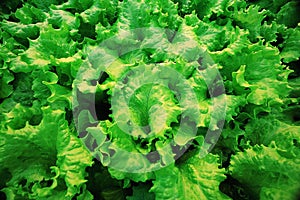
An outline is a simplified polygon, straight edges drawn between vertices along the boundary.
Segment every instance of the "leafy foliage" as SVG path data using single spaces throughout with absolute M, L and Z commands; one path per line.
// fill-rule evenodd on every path
M 0 5 L 0 199 L 130 199 L 298 199 L 300 192 L 300 144 L 300 92 L 299 47 L 300 27 L 299 2 L 294 0 L 257 0 L 253 1 L 239 0 L 205 0 L 201 1 L 181 0 L 110 1 L 82 0 L 15 0 L 11 1 L 3 0 Z

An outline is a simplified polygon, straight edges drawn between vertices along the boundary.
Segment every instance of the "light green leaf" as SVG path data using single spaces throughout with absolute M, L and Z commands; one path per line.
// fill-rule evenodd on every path
M 85 147 L 82 143 L 80 139 L 75 135 L 67 129 L 67 123 L 61 125 L 65 130 L 60 133 L 57 138 L 57 159 L 56 163 L 60 170 L 61 175 L 64 179 L 68 188 L 67 187 L 67 192 L 66 196 L 71 196 L 71 197 L 80 192 L 81 186 L 86 182 L 85 178 L 87 175 L 85 168 L 93 164 L 91 155 L 89 151 Z
M 15 12 L 15 16 L 19 19 L 22 24 L 28 24 L 26 25 L 33 24 L 34 24 L 38 22 L 42 22 L 46 19 L 47 15 L 42 10 L 38 9 L 27 3 L 28 4 L 22 5 L 24 6 L 20 8 Z
M 247 9 L 243 9 L 237 10 L 236 9 L 232 16 L 232 17 L 238 24 L 241 28 L 245 28 L 243 29 L 249 30 L 250 35 L 250 39 L 251 41 L 255 41 L 259 38 L 261 26 L 263 20 L 266 16 L 267 13 L 268 15 L 268 11 L 264 10 L 265 9 L 261 10 L 262 9 L 258 6 L 250 5 Z
M 232 157 L 230 169 L 232 176 L 242 183 L 247 186 L 253 195 L 258 199 L 260 195 L 265 198 L 268 196 L 269 190 L 277 192 L 272 196 L 276 197 L 283 196 L 291 197 L 295 198 L 299 190 L 300 186 L 299 179 L 300 181 L 299 172 L 300 167 L 298 162 L 294 162 L 293 160 L 287 159 L 281 156 L 278 152 L 278 148 L 273 148 L 262 146 L 255 146 L 243 152 L 240 152 Z
M 299 46 L 300 44 L 299 40 L 300 34 L 300 25 L 298 25 L 298 27 L 294 29 L 288 29 L 287 32 L 286 37 L 282 45 L 283 49 L 282 50 L 281 55 L 280 55 L 284 62 L 288 63 L 299 60 L 300 54 Z
M 30 40 L 30 46 L 28 50 L 22 55 L 22 60 L 26 62 L 34 67 L 41 69 L 49 69 L 49 64 L 55 65 L 59 63 L 59 59 L 72 57 L 76 52 L 76 47 L 77 43 L 70 38 L 70 34 L 66 24 L 60 29 L 55 29 L 50 25 L 45 25 L 41 27 L 41 32 L 38 38 L 34 40 Z
M 218 168 L 218 157 L 208 154 L 207 156 L 201 159 L 196 155 L 191 157 L 183 163 L 182 163 L 177 166 L 171 165 L 155 172 L 156 178 L 153 182 L 153 186 L 150 191 L 155 193 L 155 199 L 183 199 L 229 199 L 226 195 L 222 194 L 219 190 L 219 183 L 225 179 L 224 171 Z
M 10 35 L 18 37 L 24 39 L 33 38 L 37 38 L 39 34 L 39 28 L 38 24 L 30 24 L 26 25 L 19 23 L 7 21 L 3 21 L 2 23 L 1 21 L 1 28 L 10 34 Z
M 131 98 L 129 103 L 132 122 L 138 125 L 143 130 L 133 130 L 133 136 L 144 135 L 153 135 L 152 137 L 156 138 L 163 137 L 165 131 L 170 128 L 170 124 L 173 122 L 177 122 L 177 118 L 180 113 L 180 107 L 176 104 L 176 100 L 173 93 L 167 88 L 158 85 L 148 84 L 149 85 L 144 85 L 134 92 L 136 93 Z

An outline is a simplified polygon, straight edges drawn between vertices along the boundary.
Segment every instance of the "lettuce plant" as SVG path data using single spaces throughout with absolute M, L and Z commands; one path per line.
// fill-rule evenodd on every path
M 126 0 L 122 1 L 94 0 L 53 0 L 49 1 L 27 0 L 3 0 L 0 10 L 0 199 L 189 199 L 297 199 L 300 195 L 300 124 L 299 120 L 300 82 L 299 73 L 300 39 L 299 3 L 295 0 L 259 0 L 255 1 L 235 0 L 190 1 L 186 0 Z

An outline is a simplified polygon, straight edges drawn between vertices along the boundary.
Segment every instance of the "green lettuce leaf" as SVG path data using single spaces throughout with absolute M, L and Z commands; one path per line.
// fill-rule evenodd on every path
M 150 192 L 149 193 L 150 188 L 149 185 L 143 185 L 141 184 L 137 186 L 133 186 L 133 195 L 131 196 L 127 196 L 126 199 L 129 200 L 141 200 L 139 199 L 147 200 L 151 200 L 155 199 L 155 197 L 154 193 Z
M 299 60 L 300 55 L 300 51 L 298 47 L 299 45 L 299 39 L 298 39 L 300 35 L 300 25 L 298 25 L 297 28 L 293 29 L 288 29 L 286 35 L 286 37 L 282 45 L 283 48 L 280 57 L 281 55 L 281 57 L 285 63 L 290 63 L 290 62 Z
M 18 18 L 22 24 L 26 24 L 27 25 L 32 24 L 36 24 L 37 22 L 41 22 L 45 21 L 46 17 L 47 17 L 46 13 L 39 9 L 29 4 L 25 4 L 20 8 L 16 10 L 15 14 L 16 18 Z
M 39 28 L 38 24 L 30 24 L 26 25 L 14 22 L 7 21 L 3 21 L 2 23 L 1 21 L 1 28 L 8 33 L 13 36 L 24 39 L 30 38 L 33 39 L 37 38 L 39 34 Z
M 67 128 L 67 124 L 62 125 L 65 131 L 60 133 L 57 137 L 57 159 L 56 164 L 60 170 L 60 178 L 64 178 L 67 188 L 67 192 L 66 196 L 73 196 L 76 194 L 80 193 L 81 186 L 87 181 L 85 178 L 87 175 L 85 168 L 93 164 L 91 155 L 87 149 L 83 145 L 79 139 Z
M 11 179 L 7 181 L 6 186 L 3 191 L 8 193 L 9 191 L 18 196 L 31 199 L 44 198 L 64 192 L 64 196 L 72 197 L 79 192 L 85 181 L 85 167 L 92 165 L 91 157 L 87 151 L 82 145 L 77 137 L 73 135 L 72 131 L 68 128 L 68 124 L 65 118 L 64 111 L 58 110 L 48 107 L 43 107 L 43 118 L 39 125 L 30 125 L 27 122 L 25 127 L 19 130 L 15 130 L 9 127 L 2 127 L 0 134 L 1 139 L 0 150 L 1 157 L 0 162 L 0 171 L 7 170 L 11 175 Z M 15 149 L 16 145 L 21 148 Z
M 254 3 L 262 8 L 272 11 L 273 13 L 277 13 L 280 9 L 283 6 L 288 2 L 290 1 L 288 0 L 260 0 L 262 1 L 258 1 Z
M 271 115 L 263 118 L 251 120 L 246 126 L 245 135 L 246 140 L 250 140 L 252 145 L 258 144 L 268 146 L 272 145 L 273 142 L 278 149 L 280 155 L 294 160 L 299 160 L 297 158 L 300 154 L 300 149 L 298 145 L 300 140 L 300 136 L 299 132 L 300 130 L 300 126 L 296 126 L 295 124 L 291 124 L 287 122 L 282 121 L 287 119 L 287 116 L 283 116 L 284 118 L 283 120 L 281 116 Z
M 14 75 L 7 69 L 0 69 L 0 99 L 2 99 L 8 97 L 13 91 L 13 87 L 10 83 L 14 80 Z
M 60 29 L 55 29 L 50 25 L 45 24 L 40 28 L 42 29 L 39 37 L 34 40 L 30 40 L 30 46 L 28 50 L 22 54 L 20 58 L 19 57 L 19 62 L 26 62 L 30 67 L 28 71 L 35 68 L 42 69 L 48 69 L 50 64 L 54 65 L 58 65 L 62 62 L 74 62 L 75 59 L 69 58 L 76 54 L 76 43 L 70 37 L 69 32 L 66 25 Z M 12 71 L 17 72 L 23 72 L 23 67 L 18 65 L 18 60 L 15 60 L 16 63 L 12 63 L 11 66 Z
M 232 16 L 233 20 L 235 20 L 236 21 L 238 26 L 244 29 L 249 30 L 250 35 L 249 36 L 251 41 L 256 41 L 260 34 L 260 30 L 263 19 L 265 18 L 268 12 L 269 11 L 263 10 L 261 10 L 259 6 L 250 5 L 247 9 L 234 10 L 234 12 Z
M 300 187 L 299 176 L 299 162 L 294 161 L 281 156 L 278 152 L 278 148 L 273 148 L 262 146 L 256 146 L 258 145 L 252 147 L 244 152 L 240 152 L 233 156 L 231 162 L 230 171 L 233 177 L 238 180 L 247 187 L 250 192 L 257 198 L 264 199 L 277 199 L 279 198 L 296 199 Z M 246 172 L 247 176 L 244 176 Z
M 165 1 L 159 1 L 161 0 L 155 2 L 151 1 L 140 2 L 128 0 L 121 3 L 120 6 L 121 8 L 119 16 L 119 22 L 118 26 L 123 29 L 127 30 L 131 30 L 137 28 L 149 27 L 150 25 L 154 25 L 158 27 L 164 28 L 168 28 L 173 31 L 177 30 L 181 22 L 181 18 L 178 15 L 177 9 L 177 5 L 173 3 L 173 2 L 169 0 Z
M 225 179 L 224 170 L 218 168 L 218 157 L 208 154 L 207 156 L 201 159 L 195 155 L 191 157 L 183 163 L 179 164 L 178 166 L 174 165 L 171 165 L 155 172 L 156 179 L 153 182 L 153 186 L 149 191 L 155 193 L 155 199 L 229 199 L 226 195 L 222 194 L 219 190 L 219 183 Z
M 103 25 L 103 26 L 107 26 L 114 23 L 116 17 L 115 17 L 117 10 L 118 1 L 115 0 L 111 1 L 107 1 L 94 1 L 92 6 L 87 9 L 84 10 L 80 15 L 84 23 L 88 23 L 94 25 L 98 24 L 99 23 Z M 75 4 L 74 7 L 75 9 L 77 6 L 77 4 Z
M 300 5 L 298 1 L 292 0 L 281 7 L 280 11 L 276 14 L 276 22 L 282 24 L 283 24 L 288 27 L 296 27 L 297 25 L 300 21 L 299 10 L 300 12 Z
M 65 25 L 63 24 L 67 24 L 70 31 L 70 35 L 72 36 L 76 35 L 77 32 L 78 34 L 78 29 L 80 25 L 80 21 L 78 17 L 77 17 L 73 14 L 67 11 L 63 10 L 57 10 L 53 8 L 50 8 L 50 15 L 47 19 L 47 21 L 48 23 L 53 25 L 53 27 L 61 27 Z

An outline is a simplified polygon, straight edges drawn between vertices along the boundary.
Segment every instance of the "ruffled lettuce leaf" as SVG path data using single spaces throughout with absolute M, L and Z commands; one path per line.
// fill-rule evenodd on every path
M 196 136 L 196 126 L 201 126 L 201 120 L 205 119 L 204 127 L 209 127 L 213 130 L 219 129 L 219 122 L 225 117 L 221 114 L 225 107 L 220 105 L 214 116 L 209 116 L 214 112 L 213 104 L 222 105 L 226 97 L 220 94 L 225 90 L 213 91 L 220 85 L 216 66 L 210 64 L 209 60 L 205 61 L 207 69 L 197 71 L 199 64 L 197 60 L 203 51 L 195 41 L 195 34 L 183 24 L 170 42 L 164 30 L 151 27 L 148 32 L 142 32 L 138 30 L 117 35 L 113 40 L 108 40 L 99 48 L 93 51 L 74 82 L 79 92 L 75 93 L 74 106 L 79 108 L 78 119 L 79 132 L 89 132 L 83 139 L 105 166 L 109 166 L 111 175 L 119 179 L 128 178 L 137 181 L 145 181 L 153 178 L 152 174 L 144 173 L 150 170 L 174 161 L 175 153 L 170 146 L 185 146 Z M 89 103 L 93 103 L 94 97 L 103 104 L 112 104 L 114 113 L 105 117 L 98 127 L 86 127 L 94 126 L 97 121 L 96 117 L 101 116 L 100 111 L 88 111 L 90 108 Z M 216 99 L 209 99 L 200 95 L 197 97 L 189 83 L 193 83 L 193 87 L 199 86 L 203 93 L 209 93 L 206 83 L 211 89 Z M 198 107 L 203 103 L 203 117 L 198 117 Z M 130 171 L 140 170 L 141 174 L 125 173 L 126 169 Z M 135 51 L 130 51 L 130 48 L 140 47 Z M 158 52 L 150 49 L 154 47 L 158 47 Z M 209 111 L 205 107 L 208 103 L 211 107 Z M 115 49 L 125 46 L 119 52 Z M 187 48 L 177 48 L 182 44 Z M 182 123 L 177 124 L 181 117 Z M 204 102 L 198 102 L 197 98 L 202 100 Z M 161 62 L 160 64 L 150 64 L 154 63 Z M 93 144 L 95 138 L 97 143 Z M 165 48 L 161 49 L 160 44 Z M 132 162 L 137 163 L 132 166 Z M 185 79 L 189 81 L 180 81 Z M 233 113 L 235 108 L 232 108 Z
M 29 72 L 36 68 L 49 70 L 49 64 L 56 66 L 62 64 L 61 68 L 68 67 L 70 68 L 70 65 L 80 59 L 77 55 L 76 43 L 70 38 L 70 34 L 67 28 L 67 24 L 60 29 L 54 29 L 51 25 L 45 24 L 40 28 L 42 29 L 38 38 L 34 40 L 30 40 L 29 49 L 13 61 L 10 66 L 12 71 L 17 72 Z M 20 65 L 20 62 L 24 64 Z M 27 63 L 27 65 L 23 63 Z
M 298 1 L 292 0 L 281 7 L 280 11 L 276 14 L 276 22 L 282 24 L 283 24 L 288 27 L 296 27 L 297 25 L 300 21 L 299 10 L 300 12 L 300 5 Z
M 73 135 L 72 131 L 68 128 L 68 124 L 65 118 L 64 111 L 58 110 L 54 110 L 50 107 L 43 107 L 43 118 L 39 125 L 30 125 L 28 122 L 25 127 L 16 131 L 10 127 L 2 127 L 0 136 L 1 140 L 0 151 L 1 157 L 0 161 L 1 165 L 0 172 L 7 171 L 12 177 L 7 181 L 6 186 L 2 191 L 9 193 L 10 192 L 17 196 L 30 199 L 41 198 L 45 198 L 63 192 L 67 199 L 80 192 L 80 188 L 84 185 L 86 176 L 85 167 L 92 165 L 90 154 L 82 145 L 77 137 Z M 65 184 L 66 192 L 62 186 Z M 15 149 L 16 146 L 21 148 Z
M 13 91 L 13 85 L 12 87 L 11 83 L 14 79 L 14 75 L 7 69 L 0 69 L 0 99 L 2 99 L 8 97 Z
M 300 126 L 287 121 L 288 117 L 286 115 L 280 116 L 273 115 L 269 115 L 269 116 L 251 120 L 246 126 L 245 133 L 245 139 L 250 141 L 252 146 L 256 144 L 262 145 L 269 146 L 273 143 L 275 144 L 281 156 L 289 158 L 295 160 L 297 160 L 300 153 L 299 143 L 300 139 Z
M 254 195 L 254 198 L 265 199 L 278 199 L 283 198 L 292 199 L 296 199 L 299 191 L 300 185 L 299 180 L 299 161 L 295 160 L 288 159 L 280 155 L 277 148 L 273 148 L 264 146 L 259 146 L 257 145 L 252 147 L 244 152 L 240 152 L 233 156 L 231 161 L 230 171 L 233 177 L 240 181 Z
M 224 170 L 218 168 L 218 159 L 216 156 L 209 154 L 204 158 L 200 159 L 195 155 L 190 157 L 184 162 L 177 165 L 171 165 L 155 172 L 155 176 L 156 178 L 153 182 L 153 186 L 150 190 L 151 193 L 152 191 L 155 195 L 155 199 L 229 199 L 228 197 L 219 191 L 219 183 L 225 179 Z
M 39 22 L 43 22 L 46 18 L 47 17 L 46 13 L 30 4 L 26 3 L 28 4 L 25 4 L 20 8 L 16 10 L 15 14 L 16 18 L 18 18 L 22 24 L 26 24 L 27 25 L 31 24 L 35 24 Z
M 3 21 L 2 23 L 1 21 L 1 28 L 5 31 L 11 35 L 24 39 L 29 38 L 35 39 L 34 38 L 38 37 L 39 33 L 39 29 L 38 24 L 30 24 L 26 25 L 14 22 L 7 21 Z
M 251 41 L 255 41 L 259 38 L 260 34 L 261 25 L 263 21 L 268 13 L 268 11 L 267 11 L 263 9 L 263 10 L 258 6 L 250 5 L 249 7 L 245 9 L 241 9 L 235 8 L 233 12 L 232 19 L 236 22 L 238 26 L 246 30 L 249 30 L 249 34 L 250 32 L 249 38 Z
M 71 0 L 63 2 L 59 0 L 46 1 L 32 0 L 26 1 L 1 1 L 0 56 L 0 119 L 1 145 L 0 172 L 1 176 L 0 187 L 9 199 L 23 198 L 56 199 L 93 199 L 92 195 L 85 186 L 85 168 L 91 165 L 91 158 L 84 146 L 110 170 L 108 175 L 124 181 L 124 186 L 129 187 L 132 182 L 153 180 L 158 199 L 163 198 L 162 185 L 173 191 L 184 188 L 183 184 L 173 182 L 179 178 L 188 182 L 189 189 L 195 187 L 203 199 L 222 198 L 217 186 L 224 178 L 223 171 L 216 168 L 217 162 L 189 159 L 188 164 L 172 165 L 157 172 L 128 173 L 114 169 L 111 165 L 134 171 L 152 166 L 164 167 L 164 163 L 174 163 L 178 152 L 176 144 L 202 146 L 206 130 L 219 132 L 225 120 L 225 127 L 214 152 L 221 155 L 222 167 L 228 167 L 232 155 L 233 175 L 258 199 L 293 199 L 299 184 L 291 174 L 300 172 L 291 172 L 287 179 L 285 169 L 298 168 L 299 144 L 299 123 L 295 114 L 299 111 L 296 106 L 299 102 L 299 85 L 297 80 L 299 55 L 298 44 L 299 39 L 297 8 L 299 2 L 287 0 L 236 1 L 218 0 L 197 2 L 188 0 L 162 1 L 93 1 Z M 120 128 L 110 113 L 111 96 L 117 83 L 131 70 L 153 63 L 174 69 L 185 78 L 196 94 L 198 104 L 188 100 L 179 105 L 177 90 L 185 88 L 174 80 L 166 87 L 148 84 L 135 91 L 133 97 L 129 99 L 130 115 L 138 126 L 130 136 Z M 72 86 L 78 87 L 79 92 L 86 94 L 84 111 L 80 114 L 79 131 L 85 146 L 76 138 L 70 112 L 72 102 L 75 109 L 80 102 L 71 98 Z M 185 122 L 181 132 L 178 122 L 185 105 L 199 107 L 200 117 L 196 123 Z M 192 169 L 202 170 L 203 166 L 218 171 L 218 181 L 186 172 Z M 146 187 L 133 186 L 133 198 L 153 198 L 154 194 Z M 94 56 L 89 56 L 96 46 L 116 33 L 124 36 L 117 38 Z M 104 189 L 101 196 L 109 199 L 124 198 L 121 188 Z M 100 124 L 95 118 L 95 113 L 89 113 L 89 103 L 94 98 L 93 93 L 96 97 L 96 115 L 101 118 Z M 266 113 L 279 112 L 289 104 L 295 104 L 292 110 L 284 110 L 284 115 L 271 117 Z M 128 29 L 148 27 L 150 31 L 128 34 Z M 179 198 L 200 198 L 191 192 L 186 194 L 179 193 Z M 91 63 L 83 65 L 79 79 L 77 73 L 83 59 L 88 58 Z M 215 69 L 219 69 L 226 89 L 222 88 Z M 269 178 L 268 173 L 279 164 L 278 171 Z M 207 185 L 215 185 L 212 195 L 205 189 Z M 295 79 L 289 80 L 291 71 L 283 63 L 288 65 L 295 71 L 292 75 Z M 199 129 L 197 136 L 191 135 L 196 125 Z M 171 139 L 175 139 L 175 145 L 167 148 Z M 256 144 L 268 146 L 260 148 L 250 147 Z M 209 54 L 213 59 L 203 57 L 203 52 Z M 137 153 L 128 157 L 125 151 Z M 249 180 L 244 177 L 252 169 Z M 194 109 L 187 113 L 195 117 Z M 118 107 L 123 115 L 126 109 Z M 108 68 L 102 67 L 113 60 Z M 47 141 L 43 138 L 50 137 L 55 139 Z M 104 63 L 96 56 L 103 56 Z M 166 119 L 166 123 L 154 123 Z M 152 27 L 162 28 L 159 32 Z M 145 155 L 153 150 L 158 152 Z M 166 110 L 159 109 L 162 104 Z M 20 168 L 25 164 L 26 170 Z M 261 181 L 255 185 L 257 178 Z M 167 78 L 163 74 L 159 78 Z M 264 180 L 262 174 L 267 174 Z
M 151 160 L 148 159 L 146 155 L 140 154 L 139 149 L 143 150 L 146 147 L 139 147 L 139 143 L 132 139 L 130 135 L 122 131 L 116 124 L 112 124 L 109 122 L 102 122 L 98 128 L 91 127 L 87 129 L 88 133 L 83 139 L 83 140 L 95 157 L 99 159 L 104 166 L 109 166 L 109 171 L 112 177 L 120 180 L 123 179 L 138 181 L 144 181 L 152 179 L 153 175 L 150 166 L 155 167 L 159 166 L 159 162 L 155 165 L 151 165 Z M 107 139 L 109 136 L 110 140 Z
M 44 11 L 48 11 L 50 6 L 53 5 L 61 4 L 64 1 L 60 0 L 51 0 L 47 1 L 37 0 L 30 0 L 27 2 L 32 5 L 39 9 Z
M 258 1 L 254 3 L 262 8 L 267 9 L 273 12 L 273 13 L 277 13 L 280 9 L 283 6 L 288 2 L 290 1 L 288 0 L 260 0 L 262 1 Z
M 149 27 L 151 25 L 158 27 L 164 28 L 168 28 L 173 31 L 177 30 L 182 19 L 178 16 L 177 5 L 169 0 L 165 1 L 159 0 L 155 2 L 151 1 L 139 1 L 141 2 L 129 0 L 123 2 L 120 4 L 121 8 L 119 15 L 119 22 L 118 26 L 120 29 L 129 30 L 137 28 Z
M 42 113 L 40 107 L 40 105 L 38 101 L 33 102 L 32 106 L 25 106 L 12 100 L 13 99 L 6 99 L 1 105 L 0 109 L 2 112 L 1 114 L 5 120 L 3 120 L 4 122 L 0 125 L 4 127 L 9 127 L 13 129 L 20 129 L 25 127 L 26 123 L 28 123 L 32 125 L 36 125 L 40 123 L 42 117 Z
M 299 44 L 300 30 L 299 25 L 294 29 L 288 29 L 286 35 L 286 37 L 282 45 L 282 48 L 281 57 L 285 63 L 289 63 L 293 61 L 298 61 L 300 56 Z

